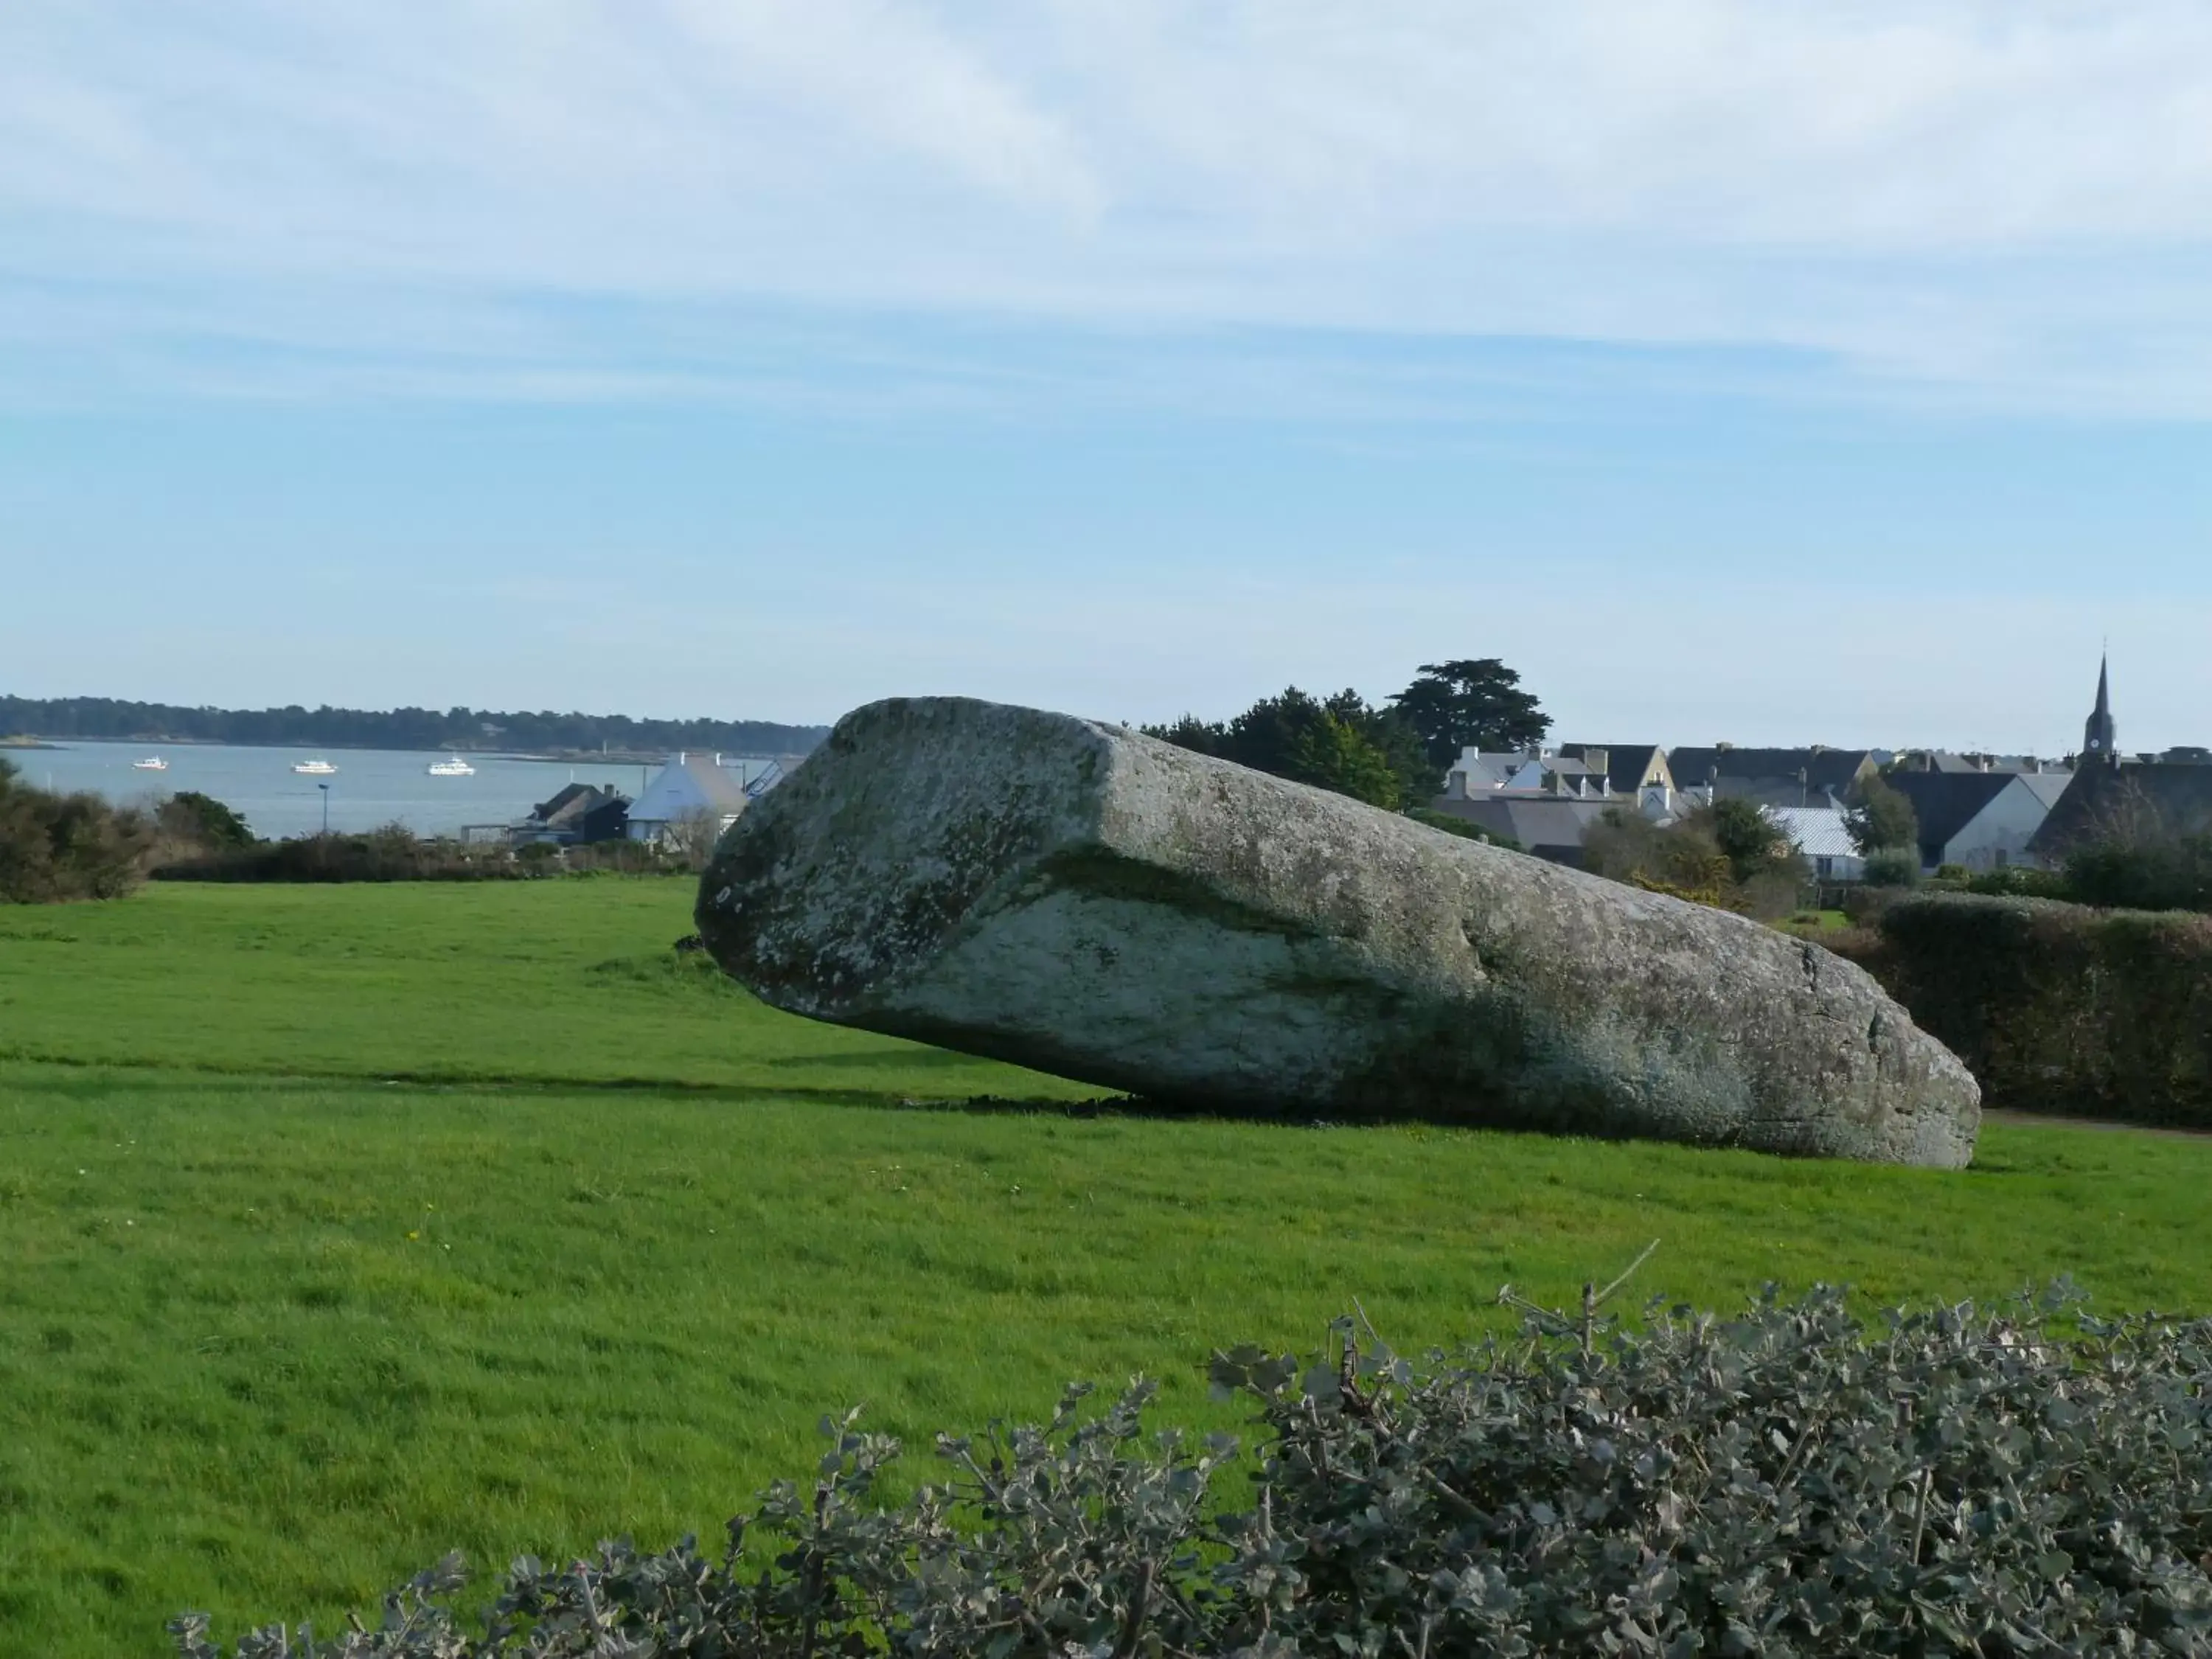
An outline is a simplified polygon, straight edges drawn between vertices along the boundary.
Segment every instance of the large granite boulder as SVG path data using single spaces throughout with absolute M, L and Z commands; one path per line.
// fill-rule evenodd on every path
M 883 701 L 848 714 L 807 763 L 732 827 L 703 879 L 696 915 L 702 937 L 724 969 L 769 1002 L 797 1013 L 1001 1059 L 1181 1105 L 1350 1119 L 1389 1117 L 1618 1134 L 1951 1167 L 1971 1160 L 1980 1110 L 1973 1079 L 1855 965 L 1745 920 L 1448 835 L 1343 798 L 1189 753 L 1120 726 L 963 698 Z

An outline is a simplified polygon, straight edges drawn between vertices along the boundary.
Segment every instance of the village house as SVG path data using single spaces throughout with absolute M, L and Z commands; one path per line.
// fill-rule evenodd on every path
M 2081 763 L 2030 842 L 2029 854 L 2046 867 L 2062 864 L 2070 851 L 2083 843 L 2108 837 L 2164 836 L 2212 833 L 2212 751 L 2195 747 L 2170 749 L 2160 756 L 2128 758 L 2121 754 L 2110 696 L 2109 664 L 2101 662 L 2094 708 L 2085 726 Z
M 720 757 L 678 752 L 628 808 L 627 828 L 629 839 L 643 842 L 664 841 L 683 824 L 712 822 L 716 835 L 728 829 L 744 811 L 750 801 L 744 785 L 720 763 Z
M 1635 801 L 1646 788 L 1674 789 L 1665 750 L 1651 744 L 1614 746 L 1571 744 L 1556 748 L 1509 751 L 1463 750 L 1447 775 L 1443 800 L 1481 799 L 1503 794 L 1575 799 L 1612 799 Z
M 1866 749 L 1838 750 L 1819 744 L 1793 749 L 1750 749 L 1722 744 L 1710 747 L 1681 747 L 1668 751 L 1668 768 L 1679 788 L 1705 787 L 1722 798 L 1746 798 L 1769 806 L 1840 806 L 1849 803 L 1866 781 L 1879 774 L 1878 756 Z
M 1689 804 L 1676 792 L 1665 750 L 1656 744 L 1603 745 L 1570 743 L 1552 750 L 1496 752 L 1466 750 L 1449 774 L 1445 793 L 1432 803 L 1433 809 L 1462 818 L 1550 861 L 1580 867 L 1583 835 L 1606 811 L 1620 808 L 1665 820 Z
M 507 831 L 509 841 L 515 845 L 543 844 L 562 845 L 587 844 L 623 838 L 627 833 L 629 800 L 611 788 L 571 782 L 546 801 L 534 806 L 530 816 Z
M 1561 758 L 1583 763 L 1587 772 L 1604 775 L 1611 794 L 1639 798 L 1646 789 L 1662 788 L 1671 792 L 1677 787 L 1668 751 L 1660 745 L 1648 744 L 1595 745 L 1563 743 L 1556 751 Z
M 2111 836 L 2164 836 L 2212 833 L 2212 764 L 2151 760 L 2086 765 L 2080 768 L 2030 842 L 2029 852 L 2038 861 L 2051 866 L 2063 862 L 2069 850 L 2081 843 Z
M 1553 862 L 1579 868 L 1583 865 L 1583 841 L 1589 828 L 1607 811 L 1627 805 L 1622 801 L 1594 795 L 1586 798 L 1500 792 L 1480 799 L 1438 799 L 1434 809 L 1472 823 L 1495 836 L 1511 839 L 1522 851 Z
M 1844 812 L 1832 806 L 1765 808 L 1768 817 L 1779 825 L 1799 852 L 1812 876 L 1823 882 L 1850 883 L 1864 879 L 1864 860 L 1851 837 Z
M 2031 845 L 2072 779 L 2064 772 L 1947 771 L 1929 770 L 1893 772 L 1886 781 L 1911 804 L 1917 823 L 1920 860 L 1924 872 L 1954 865 L 1978 873 L 1995 869 L 2038 864 Z

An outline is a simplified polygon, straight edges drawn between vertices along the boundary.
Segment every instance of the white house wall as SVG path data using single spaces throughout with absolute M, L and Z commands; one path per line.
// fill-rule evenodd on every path
M 2027 842 L 2042 825 L 2051 809 L 2024 783 L 2016 779 L 1998 793 L 1944 846 L 1942 862 L 1960 865 L 1978 873 L 2002 866 L 2034 866 L 2038 861 L 2027 852 Z

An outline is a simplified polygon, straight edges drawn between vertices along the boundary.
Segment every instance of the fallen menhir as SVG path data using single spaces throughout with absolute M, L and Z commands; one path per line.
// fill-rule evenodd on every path
M 962 698 L 881 701 L 848 714 L 807 763 L 730 830 L 703 878 L 696 917 L 706 945 L 728 972 L 775 1006 L 1204 1109 L 1352 1119 L 1389 1117 L 1670 1139 L 1946 1167 L 1970 1162 L 1979 1119 L 1979 1091 L 1967 1070 L 1855 966 L 1751 921 L 1426 829 L 1404 817 L 1079 718 Z

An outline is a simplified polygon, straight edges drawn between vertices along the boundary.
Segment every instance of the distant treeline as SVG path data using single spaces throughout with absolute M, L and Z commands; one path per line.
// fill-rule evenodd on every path
M 0 696 L 0 736 L 143 741 L 198 741 L 234 744 L 402 750 L 462 749 L 538 752 L 595 750 L 634 752 L 697 749 L 765 756 L 807 753 L 826 735 L 827 728 L 758 721 L 655 720 L 575 713 L 485 711 L 458 707 L 442 712 L 416 708 L 377 711 L 293 706 L 255 711 L 184 707 L 92 697 L 39 700 Z

